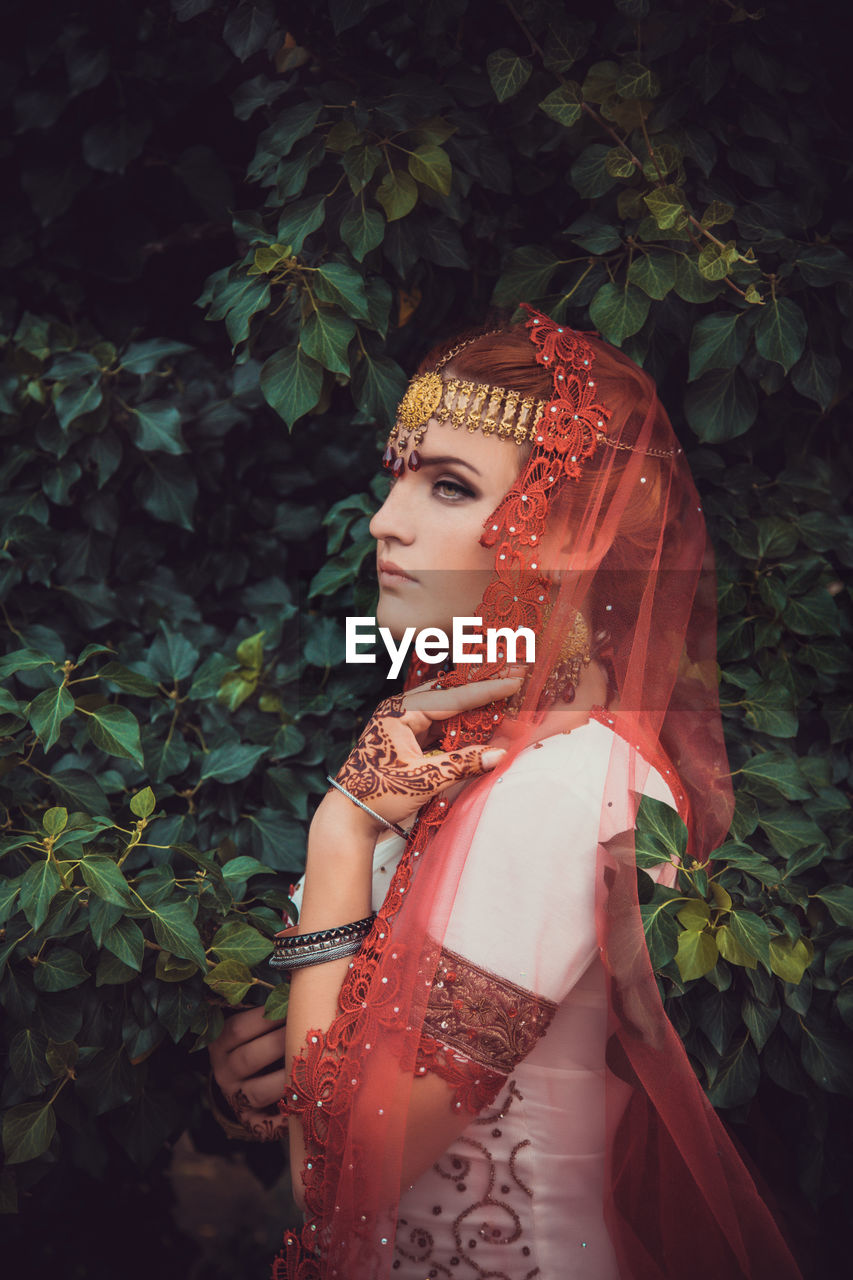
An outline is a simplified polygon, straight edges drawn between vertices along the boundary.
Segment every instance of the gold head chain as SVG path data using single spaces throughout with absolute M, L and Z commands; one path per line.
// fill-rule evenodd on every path
M 398 477 L 406 464 L 405 453 L 411 443 L 412 448 L 407 460 L 409 469 L 416 472 L 422 464 L 418 450 L 430 421 L 450 422 L 455 429 L 465 426 L 470 433 L 476 430 L 522 445 L 535 439 L 537 428 L 550 402 L 497 385 L 455 378 L 443 379 L 440 372 L 460 351 L 483 338 L 504 332 L 496 329 L 465 340 L 446 353 L 437 363 L 434 370 L 413 377 L 397 410 L 396 422 L 389 435 L 382 463 Z M 602 430 L 596 434 L 597 442 L 617 449 L 662 457 L 669 457 L 682 450 L 639 450 L 630 445 L 609 439 Z

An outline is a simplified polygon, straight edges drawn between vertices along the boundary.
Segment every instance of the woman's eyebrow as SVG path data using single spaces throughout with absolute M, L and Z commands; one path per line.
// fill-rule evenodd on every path
M 452 456 L 428 457 L 421 455 L 421 465 L 427 467 L 433 467 L 443 465 L 454 465 L 466 467 L 476 475 L 481 476 L 479 470 L 471 464 L 460 458 Z

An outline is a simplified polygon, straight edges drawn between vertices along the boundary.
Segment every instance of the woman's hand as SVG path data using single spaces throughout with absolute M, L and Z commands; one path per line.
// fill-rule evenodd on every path
M 284 1021 L 265 1018 L 262 1007 L 230 1015 L 219 1037 L 208 1046 L 214 1079 L 237 1121 L 253 1140 L 266 1141 L 286 1136 L 287 1119 L 278 1112 L 277 1103 L 284 1093 L 286 1082 Z M 276 1064 L 281 1069 L 259 1074 Z
M 509 697 L 520 688 L 520 676 L 485 680 L 444 689 L 423 686 L 406 694 L 389 697 L 377 707 L 335 781 L 389 822 L 401 823 L 428 800 L 459 781 L 495 767 L 506 752 L 502 749 L 470 745 L 451 752 L 435 751 L 425 755 L 423 748 L 439 734 L 435 723 L 477 706 Z M 380 828 L 368 815 L 363 815 L 377 833 Z

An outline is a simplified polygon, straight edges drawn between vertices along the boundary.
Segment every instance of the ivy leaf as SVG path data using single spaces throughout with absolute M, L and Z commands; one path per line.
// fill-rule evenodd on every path
M 63 685 L 44 690 L 35 697 L 29 707 L 29 722 L 42 744 L 44 751 L 49 751 L 58 739 L 63 721 L 73 712 L 75 707 L 74 700 L 67 688 Z
M 853 888 L 847 885 L 834 885 L 818 891 L 813 895 L 825 904 L 835 923 L 853 928 Z
M 592 322 L 606 340 L 617 346 L 621 346 L 625 339 L 639 331 L 647 318 L 651 302 L 650 297 L 628 283 L 623 286 L 608 282 L 601 287 L 591 301 L 589 309 Z
M 680 229 L 687 223 L 684 191 L 672 183 L 655 189 L 642 198 L 660 230 Z
M 48 1150 L 56 1130 L 56 1121 L 51 1101 L 42 1100 L 17 1105 L 4 1114 L 2 1126 L 2 1136 L 6 1163 L 12 1165 L 34 1160 Z
M 371 180 L 382 159 L 381 149 L 371 144 L 349 148 L 343 155 L 342 163 L 352 191 L 354 195 L 359 195 Z
M 719 953 L 726 961 L 748 969 L 756 969 L 758 962 L 757 958 L 738 941 L 728 925 L 724 924 L 717 926 L 715 937 Z
M 232 959 L 242 961 L 250 967 L 264 960 L 272 953 L 273 944 L 255 929 L 239 921 L 228 921 L 217 931 L 210 944 L 210 948 L 221 960 Z
M 787 600 L 784 611 L 784 620 L 788 627 L 796 633 L 807 636 L 826 635 L 840 635 L 841 623 L 838 610 L 833 598 L 825 587 L 819 586 L 801 596 L 793 596 Z
M 504 102 L 517 94 L 527 82 L 532 72 L 532 64 L 529 59 L 517 55 L 507 48 L 501 48 L 488 55 L 486 62 L 486 69 L 494 93 L 499 102 Z
M 168 339 L 154 338 L 131 343 L 120 359 L 121 367 L 124 371 L 141 377 L 152 372 L 163 362 L 171 357 L 189 352 L 192 348 L 189 344 Z
M 492 302 L 497 306 L 516 305 L 521 300 L 535 300 L 544 296 L 559 262 L 559 258 L 546 248 L 533 245 L 522 247 L 512 252 L 493 291 Z
M 359 203 L 342 217 L 340 227 L 341 237 L 357 261 L 362 262 L 366 255 L 381 244 L 385 234 L 385 220 L 377 210 L 367 208 Z
M 777 298 L 767 302 L 761 309 L 755 331 L 756 348 L 764 358 L 779 363 L 787 374 L 803 353 L 808 326 L 805 315 L 797 303 L 787 298 Z
M 34 930 L 40 929 L 46 918 L 51 901 L 62 887 L 59 873 L 53 860 L 44 859 L 33 863 L 23 875 L 20 888 L 20 897 L 21 907 L 27 920 Z
M 181 415 L 178 407 L 165 401 L 152 400 L 140 405 L 131 407 L 134 417 L 135 429 L 134 433 L 136 446 L 145 451 L 160 451 L 173 454 L 186 453 L 186 446 L 181 435 Z
M 350 318 L 339 313 L 319 309 L 309 316 L 300 333 L 300 345 L 308 357 L 315 360 L 331 372 L 349 375 L 350 367 L 347 349 L 356 332 L 356 326 Z
M 641 800 L 637 815 L 635 847 L 637 865 L 645 869 L 666 862 L 679 862 L 685 854 L 688 835 L 686 825 L 676 811 L 669 804 L 644 795 Z
M 396 362 L 386 355 L 376 357 L 365 351 L 353 374 L 353 396 L 360 410 L 384 425 L 393 422 L 397 407 L 405 393 L 407 382 L 404 372 Z
M 108 754 L 124 758 L 129 758 L 142 766 L 143 760 L 138 720 L 126 708 L 109 705 L 91 711 L 87 716 L 86 722 L 89 735 L 93 743 Z
M 660 83 L 655 73 L 641 63 L 634 61 L 629 61 L 624 64 L 616 81 L 615 92 L 624 99 L 654 99 L 660 92 Z
M 156 939 L 160 946 L 175 955 L 194 961 L 204 973 L 207 968 L 206 958 L 197 928 L 193 920 L 190 908 L 185 902 L 169 902 L 152 905 L 145 903 L 151 918 Z
M 264 1016 L 269 1019 L 285 1019 L 287 1014 L 289 999 L 289 984 L 283 983 L 275 987 L 267 998 L 264 1007 Z
M 408 164 L 409 172 L 413 178 L 444 196 L 450 195 L 452 180 L 452 166 L 449 155 L 442 147 L 432 144 L 426 144 L 416 148 L 409 157 Z
M 781 750 L 759 753 L 745 762 L 740 771 L 747 779 L 754 778 L 782 794 L 786 799 L 795 800 L 809 799 L 812 793 L 805 785 L 796 757 Z
M 323 301 L 335 304 L 350 316 L 364 320 L 369 320 L 364 278 L 357 270 L 344 264 L 336 263 L 326 263 L 319 266 L 314 276 L 314 290 L 317 297 Z
M 52 1075 L 47 1065 L 45 1057 L 46 1041 L 44 1037 L 30 1028 L 23 1028 L 15 1033 L 11 1040 L 8 1059 L 12 1074 L 32 1093 L 39 1092 L 50 1082 Z
M 610 174 L 607 167 L 607 159 L 611 148 L 605 145 L 596 143 L 587 147 L 573 163 L 570 171 L 571 181 L 578 194 L 585 199 L 595 199 L 607 193 L 615 184 L 617 179 Z
M 34 670 L 47 665 L 57 665 L 51 657 L 34 649 L 24 648 L 10 652 L 0 659 L 0 678 L 5 678 L 20 671 Z
M 628 281 L 655 300 L 662 300 L 674 286 L 676 277 L 675 254 L 650 250 L 634 259 L 627 275 Z
M 275 22 L 274 11 L 262 0 L 242 0 L 239 4 L 228 13 L 223 30 L 223 39 L 232 51 L 242 62 L 261 49 L 272 30 Z
M 793 705 L 793 695 L 790 689 L 779 683 L 767 679 L 750 688 L 744 699 L 745 716 L 749 724 L 757 730 L 777 738 L 790 738 L 795 736 L 798 730 L 799 724 Z
M 54 409 L 61 427 L 66 431 L 72 422 L 85 414 L 92 412 L 100 406 L 104 398 L 100 382 L 91 380 L 82 383 L 76 382 L 55 392 Z
M 204 983 L 221 996 L 232 1006 L 240 1003 L 255 980 L 246 964 L 234 959 L 227 959 L 214 966 L 204 977 Z
M 302 251 L 305 238 L 322 225 L 325 217 L 325 196 L 315 196 L 287 205 L 278 223 L 276 238 L 279 243 L 290 245 L 292 254 L 299 255 Z
M 769 949 L 769 965 L 773 973 L 787 982 L 799 984 L 813 957 L 813 947 L 803 938 L 792 940 L 782 934 L 771 939 Z
M 139 473 L 134 483 L 134 492 L 143 509 L 156 519 L 185 529 L 192 532 L 195 501 L 198 494 L 198 485 L 194 475 L 190 472 L 183 461 L 179 463 L 171 457 L 163 456 L 154 461 L 150 456 L 145 470 Z
M 727 921 L 733 937 L 746 952 L 769 965 L 770 955 L 770 930 L 762 917 L 753 912 L 741 910 L 731 910 Z
M 652 965 L 657 970 L 662 969 L 677 953 L 680 930 L 670 909 L 670 901 L 641 904 L 640 909 L 647 945 Z
M 691 932 L 700 932 L 709 924 L 711 909 L 706 901 L 698 899 L 690 899 L 676 914 L 684 930 Z
M 825 836 L 816 823 L 805 815 L 797 812 L 792 808 L 772 811 L 762 810 L 759 816 L 759 824 L 775 850 L 786 860 L 798 854 L 808 846 L 825 844 Z
M 719 954 L 714 935 L 705 930 L 684 929 L 679 936 L 675 960 L 682 981 L 687 982 L 702 977 L 716 966 Z
M 853 1055 L 850 1050 L 849 1037 L 813 1026 L 803 1020 L 802 1025 L 801 1058 L 804 1067 L 814 1081 L 824 1090 L 850 1096 L 853 1091 Z
M 772 1007 L 747 992 L 744 996 L 741 1006 L 741 1014 L 744 1022 L 748 1029 L 754 1045 L 759 1052 L 763 1049 L 779 1020 L 781 1011 L 778 1005 Z M 772 941 L 771 943 L 771 965 L 772 963 Z
M 719 369 L 702 374 L 688 389 L 685 395 L 684 406 L 688 422 L 700 440 L 707 444 L 718 443 L 744 434 L 756 419 L 758 404 L 757 393 L 754 386 L 739 369 Z
M 375 192 L 376 198 L 384 209 L 387 220 L 391 222 L 404 217 L 413 209 L 418 199 L 418 189 L 416 183 L 409 173 L 394 168 L 382 180 Z
M 103 940 L 103 946 L 125 964 L 136 971 L 141 971 L 145 947 L 144 935 L 136 922 L 126 915 L 106 931 Z
M 131 798 L 129 806 L 134 815 L 145 820 L 152 815 L 156 806 L 156 802 L 154 794 L 150 787 L 146 786 Z
M 578 121 L 582 114 L 582 99 L 580 87 L 576 82 L 568 81 L 559 86 L 547 95 L 539 104 L 539 108 L 548 116 L 564 127 L 570 127 Z
M 796 390 L 806 397 L 816 402 L 824 412 L 828 409 L 837 392 L 841 374 L 841 364 L 837 357 L 830 355 L 824 355 L 808 349 L 791 371 L 791 381 Z
M 85 882 L 96 895 L 105 901 L 120 906 L 127 906 L 133 901 L 129 886 L 121 869 L 114 860 L 104 855 L 91 854 L 83 857 L 80 863 L 80 871 Z
M 708 369 L 731 369 L 739 364 L 745 353 L 749 335 L 748 328 L 744 322 L 743 313 L 734 311 L 726 313 L 716 313 L 703 317 L 694 324 L 690 341 L 690 357 L 689 380 L 693 381 Z
M 246 778 L 260 759 L 267 753 L 268 747 L 261 745 L 253 745 L 234 742 L 212 749 L 203 758 L 201 781 L 214 780 L 224 783 L 232 783 Z
M 307 355 L 300 347 L 296 346 L 275 353 L 266 360 L 260 372 L 260 386 L 266 401 L 291 429 L 298 419 L 316 407 L 322 391 L 323 375 L 321 366 Z
M 831 245 L 821 245 L 815 244 L 799 249 L 795 261 L 804 282 L 811 287 L 824 287 L 836 283 L 844 282 L 853 283 L 853 260 L 838 247 Z
M 78 986 L 88 978 L 89 974 L 84 966 L 80 953 L 67 947 L 60 947 L 47 948 L 42 954 L 33 974 L 33 982 L 37 989 L 47 992 L 64 991 Z
M 142 697 L 154 697 L 158 695 L 159 691 L 157 684 L 141 673 L 132 670 L 116 662 L 109 662 L 97 672 L 99 678 L 106 679 L 124 691 Z
M 737 1042 L 724 1056 L 712 1079 L 709 1083 L 708 1097 L 714 1107 L 733 1107 L 743 1105 L 751 1100 L 757 1090 L 761 1075 L 761 1071 L 756 1051 L 747 1035 Z

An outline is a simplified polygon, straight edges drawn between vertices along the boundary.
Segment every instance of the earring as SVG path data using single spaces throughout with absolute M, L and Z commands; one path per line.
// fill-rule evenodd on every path
M 591 661 L 590 633 L 586 621 L 580 612 L 576 611 L 572 627 L 565 635 L 555 664 L 548 676 L 543 687 L 541 701 L 548 705 L 553 703 L 559 699 L 566 703 L 573 702 L 581 674 Z

